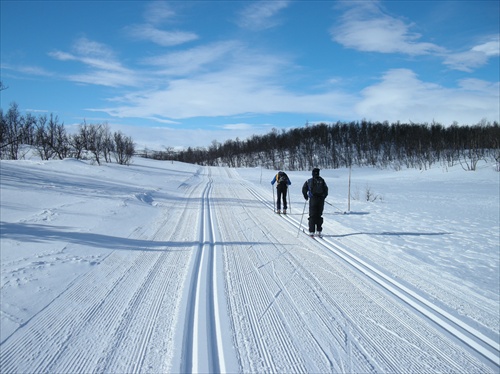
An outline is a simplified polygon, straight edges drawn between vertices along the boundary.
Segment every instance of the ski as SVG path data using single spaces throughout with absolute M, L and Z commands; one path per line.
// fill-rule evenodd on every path
M 323 239 L 323 235 L 321 234 L 312 234 L 305 230 L 305 229 L 301 229 L 303 230 L 301 231 L 309 237 L 315 239 Z

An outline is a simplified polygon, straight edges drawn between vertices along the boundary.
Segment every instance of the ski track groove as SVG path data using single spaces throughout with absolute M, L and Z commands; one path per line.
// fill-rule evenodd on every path
M 409 299 L 412 307 L 437 324 L 437 325 L 468 345 L 474 350 L 491 360 L 491 356 L 487 356 L 481 346 L 479 349 L 471 344 L 468 334 L 472 335 L 476 339 L 482 341 L 486 345 L 492 344 L 493 348 L 495 343 L 489 342 L 489 339 L 473 328 L 465 323 L 458 322 L 455 329 L 456 318 L 448 315 L 444 312 L 424 295 L 417 294 L 396 282 L 391 281 L 389 277 L 384 273 L 378 270 L 374 270 L 372 274 L 381 274 L 380 278 L 385 279 L 379 284 L 390 293 L 395 293 L 394 288 L 396 292 L 395 296 L 407 303 Z M 340 246 L 326 239 L 327 247 L 331 250 L 339 250 L 347 254 L 348 252 Z M 372 273 L 369 265 L 362 271 L 368 274 Z M 361 264 L 363 263 L 354 257 L 353 260 Z M 421 308 L 420 304 L 425 305 L 425 308 Z M 416 299 L 415 303 L 411 298 Z M 384 284 L 386 279 L 388 282 Z M 407 296 L 407 292 L 410 297 Z M 498 357 L 497 362 L 498 365 Z
M 220 308 L 220 299 L 216 275 L 216 252 L 222 250 L 221 245 L 218 241 L 219 235 L 217 217 L 213 202 L 213 196 L 217 186 L 212 175 L 212 168 L 207 166 L 205 176 L 206 182 L 200 200 L 200 211 L 198 221 L 198 245 L 193 261 L 193 269 L 190 276 L 187 299 L 187 314 L 184 326 L 182 358 L 180 364 L 180 372 L 186 373 L 197 372 L 219 372 L 226 367 L 225 358 L 227 354 L 223 345 L 221 335 L 221 318 L 219 314 L 226 311 Z
M 462 310 L 462 316 L 466 319 L 469 315 L 474 316 L 474 320 L 470 319 L 470 324 L 477 324 L 485 327 L 493 331 L 498 331 L 500 324 L 497 317 L 498 311 L 498 305 L 493 301 L 482 296 L 474 295 L 469 295 L 468 299 L 463 299 L 463 291 L 459 284 L 454 283 L 451 285 L 444 279 L 440 276 L 436 277 L 436 272 L 424 267 L 415 268 L 403 263 L 399 260 L 394 261 L 393 259 L 387 256 L 383 257 L 375 252 L 368 250 L 372 244 L 368 239 L 358 237 L 355 241 L 345 240 L 348 244 L 350 251 L 358 256 L 368 259 L 370 263 L 377 264 L 377 267 L 385 269 L 387 273 L 390 271 L 392 277 L 400 279 L 401 282 L 421 290 L 427 294 L 429 298 L 433 298 L 437 300 L 442 300 L 454 310 Z M 429 284 L 428 279 L 435 279 L 437 280 Z M 371 237 L 370 240 L 377 240 Z

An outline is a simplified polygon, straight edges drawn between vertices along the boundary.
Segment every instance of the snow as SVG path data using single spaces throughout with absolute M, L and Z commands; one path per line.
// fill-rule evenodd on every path
M 499 174 L 491 164 L 482 163 L 476 172 L 466 172 L 460 167 L 405 170 L 352 169 L 351 204 L 348 212 L 348 170 L 321 170 L 330 190 L 324 214 L 324 239 L 312 239 L 300 232 L 307 222 L 307 207 L 300 190 L 310 172 L 288 172 L 291 182 L 289 215 L 280 217 L 273 212 L 272 170 L 218 168 L 135 158 L 131 166 L 108 164 L 100 166 L 72 159 L 60 161 L 0 161 L 1 177 L 0 372 L 5 373 L 32 372 L 258 372 L 292 373 L 303 372 L 434 372 L 499 373 L 500 278 L 499 271 Z M 373 201 L 365 200 L 369 191 Z

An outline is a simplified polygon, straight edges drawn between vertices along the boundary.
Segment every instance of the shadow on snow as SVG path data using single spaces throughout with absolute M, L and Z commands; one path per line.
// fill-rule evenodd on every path
M 157 251 L 168 251 L 174 248 L 182 248 L 201 245 L 207 243 L 199 241 L 154 241 L 150 240 L 125 238 L 100 234 L 64 231 L 59 227 L 19 223 L 10 223 L 0 222 L 0 231 L 2 239 L 8 239 L 26 242 L 38 243 L 54 241 L 60 241 L 87 246 L 116 250 Z M 265 242 L 216 242 L 215 245 L 245 245 L 270 244 Z
M 354 233 L 334 235 L 322 235 L 325 237 L 337 238 L 353 236 L 360 235 L 385 236 L 433 236 L 452 235 L 448 232 L 378 232 L 380 233 L 374 232 L 357 232 L 359 233 Z

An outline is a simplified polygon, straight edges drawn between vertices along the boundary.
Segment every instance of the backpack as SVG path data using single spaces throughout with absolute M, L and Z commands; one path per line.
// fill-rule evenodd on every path
M 318 197 L 322 197 L 324 196 L 326 191 L 324 178 L 320 177 L 316 177 L 318 178 L 311 178 L 311 182 L 309 186 L 310 191 L 313 197 L 314 196 Z
M 278 184 L 283 185 L 287 185 L 289 181 L 287 174 L 284 172 L 280 171 L 277 175 L 276 181 L 277 179 Z

